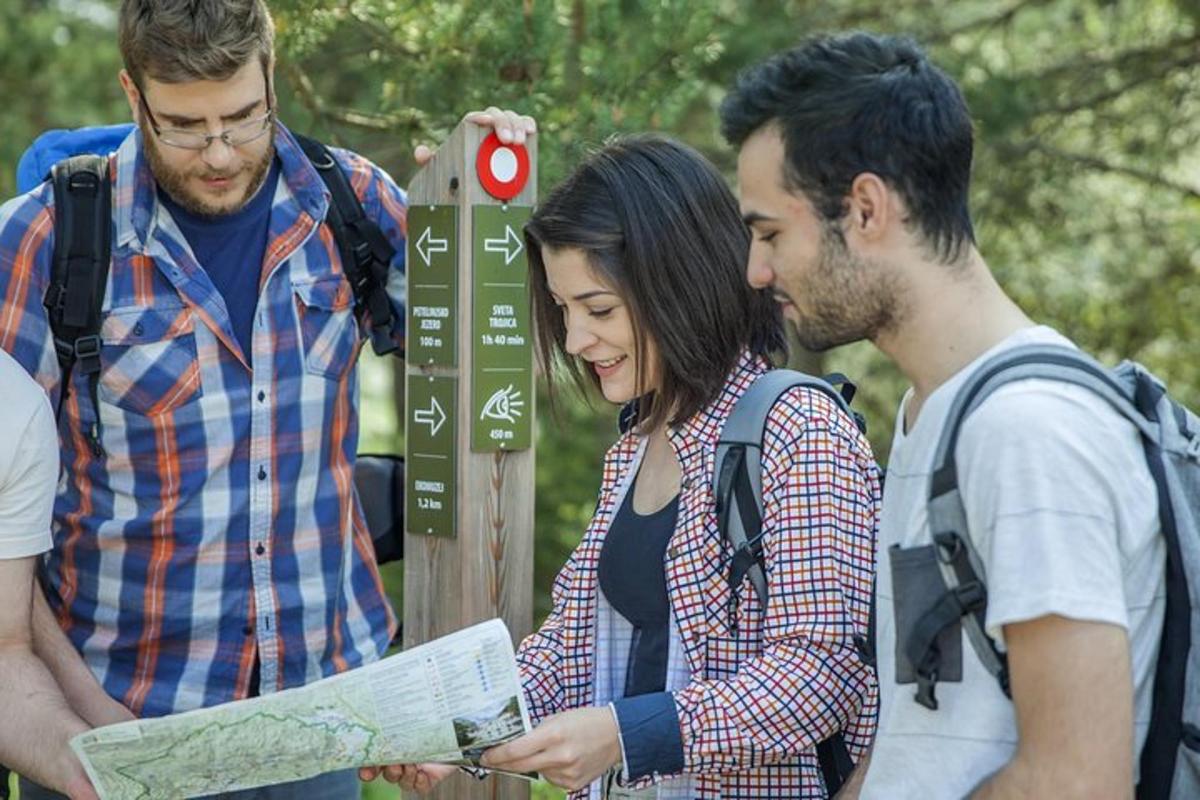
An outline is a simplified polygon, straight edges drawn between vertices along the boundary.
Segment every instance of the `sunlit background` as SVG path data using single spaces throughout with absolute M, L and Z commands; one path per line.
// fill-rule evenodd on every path
M 912 34 L 964 88 L 975 117 L 978 139 L 973 202 L 980 248 L 1003 284 L 1034 317 L 1054 325 L 1108 362 L 1131 356 L 1149 364 L 1192 407 L 1200 405 L 1200 235 L 1200 3 L 1192 0 L 934 0 L 779 2 L 752 0 L 462 0 L 277 0 L 272 3 L 278 27 L 277 89 L 283 121 L 292 128 L 359 151 L 387 168 L 403 186 L 413 174 L 412 145 L 442 138 L 467 110 L 497 103 L 533 114 L 540 120 L 541 192 L 561 178 L 578 156 L 614 132 L 654 129 L 670 133 L 698 147 L 731 175 L 734 157 L 717 135 L 715 107 L 738 70 L 812 32 L 856 28 Z M 129 113 L 116 81 L 115 0 L 0 0 L 0 197 L 12 195 L 16 160 L 35 135 L 46 129 L 125 121 Z M 542 415 L 537 427 L 536 617 L 546 614 L 550 581 L 579 537 L 595 502 L 601 454 L 616 432 L 614 409 L 568 397 L 560 425 Z M 885 460 L 896 404 L 904 387 L 898 374 L 867 345 L 795 358 L 809 370 L 836 369 L 856 379 L 877 454 Z M 393 362 L 376 360 L 367 350 L 362 362 L 362 452 L 402 452 Z M 383 568 L 390 592 L 399 607 L 401 566 Z M 393 797 L 394 789 L 374 784 L 367 798 Z M 535 797 L 562 796 L 540 785 Z

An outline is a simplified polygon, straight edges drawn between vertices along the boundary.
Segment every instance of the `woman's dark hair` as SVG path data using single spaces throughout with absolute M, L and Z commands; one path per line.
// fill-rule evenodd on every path
M 646 367 L 647 342 L 652 341 L 658 355 L 661 383 L 656 392 L 640 400 L 638 419 L 644 430 L 663 423 L 678 424 L 714 401 L 743 350 L 766 356 L 785 347 L 779 307 L 767 290 L 753 290 L 745 279 L 750 237 L 733 196 L 720 174 L 699 153 L 680 143 L 656 134 L 616 138 L 589 157 L 541 203 L 524 229 L 530 262 L 532 301 L 542 363 L 553 387 L 560 362 L 580 388 L 600 383 L 595 373 L 566 352 L 566 327 L 548 287 L 543 249 L 579 248 L 598 277 L 620 295 L 629 310 L 636 342 L 639 386 Z

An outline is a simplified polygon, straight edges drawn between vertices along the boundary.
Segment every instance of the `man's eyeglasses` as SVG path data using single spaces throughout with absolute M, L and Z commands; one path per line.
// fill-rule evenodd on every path
M 216 134 L 211 134 L 174 128 L 160 128 L 145 99 L 145 93 L 138 87 L 139 101 L 148 118 L 151 128 L 162 143 L 170 146 L 189 150 L 202 151 L 208 148 L 214 140 L 219 140 L 231 148 L 245 145 L 265 135 L 270 128 L 275 111 L 270 105 L 270 94 L 268 88 L 267 99 L 268 110 L 265 114 L 227 128 Z

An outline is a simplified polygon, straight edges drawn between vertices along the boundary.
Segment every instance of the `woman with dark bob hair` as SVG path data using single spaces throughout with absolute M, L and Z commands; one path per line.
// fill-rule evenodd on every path
M 855 760 L 871 741 L 875 718 L 876 685 L 853 640 L 867 632 L 873 572 L 879 481 L 872 453 L 854 423 L 822 392 L 796 387 L 783 394 L 768 415 L 763 447 L 763 534 L 769 599 L 764 609 L 750 581 L 728 586 L 730 548 L 720 535 L 711 482 L 718 436 L 734 403 L 769 366 L 768 357 L 783 347 L 781 312 L 769 292 L 751 289 L 744 275 L 750 239 L 731 192 L 715 169 L 690 148 L 660 136 L 616 139 L 587 160 L 544 200 L 525 229 L 541 355 L 552 380 L 568 375 L 622 407 L 622 434 L 606 455 L 598 506 L 585 535 L 555 580 L 552 614 L 518 649 L 518 663 L 535 731 L 485 754 L 484 765 L 523 772 L 537 771 L 578 798 L 826 798 L 814 746 L 841 730 Z M 404 768 L 404 785 L 424 790 L 446 771 L 425 765 Z

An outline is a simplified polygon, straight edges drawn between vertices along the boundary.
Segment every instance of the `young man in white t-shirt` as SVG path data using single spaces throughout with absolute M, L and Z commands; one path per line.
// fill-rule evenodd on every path
M 32 604 L 35 588 L 35 563 L 38 556 L 52 547 L 50 523 L 58 476 L 58 444 L 53 415 L 45 393 L 7 353 L 0 349 L 0 380 L 4 407 L 0 417 L 0 762 L 45 786 L 54 788 L 75 800 L 85 800 L 97 797 L 83 769 L 68 745 L 70 738 L 90 727 L 72 712 L 50 672 L 34 654 L 32 643 Z
M 739 150 L 738 175 L 743 213 L 754 234 L 747 277 L 754 286 L 772 287 L 805 346 L 816 351 L 867 338 L 894 360 L 913 384 L 900 409 L 883 502 L 877 600 L 881 712 L 877 737 L 866 769 L 859 768 L 842 796 L 870 798 L 1127 798 L 1133 794 L 1138 751 L 1146 733 L 1163 611 L 1165 561 L 1154 490 L 1134 428 L 1099 399 L 1079 387 L 1033 380 L 1012 384 L 987 399 L 965 424 L 955 453 L 970 537 L 983 565 L 988 589 L 987 631 L 1008 654 L 1012 701 L 982 664 L 964 631 L 949 637 L 937 687 L 938 710 L 919 704 L 898 652 L 895 622 L 920 587 L 911 579 L 914 556 L 931 543 L 925 512 L 935 449 L 956 391 L 983 360 L 1001 350 L 1028 343 L 1070 344 L 1054 330 L 1036 325 L 1002 292 L 976 247 L 967 204 L 972 150 L 971 118 L 958 87 L 909 40 L 858 33 L 813 39 L 744 73 L 721 109 L 724 134 Z

